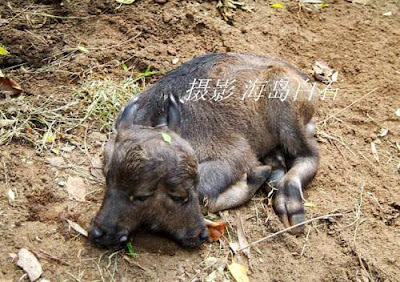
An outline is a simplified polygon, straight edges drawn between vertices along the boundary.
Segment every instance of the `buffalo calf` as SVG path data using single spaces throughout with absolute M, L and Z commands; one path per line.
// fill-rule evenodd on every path
M 247 202 L 266 181 L 274 183 L 275 189 L 273 205 L 277 214 L 286 227 L 305 221 L 302 191 L 315 175 L 318 167 L 318 150 L 313 137 L 314 124 L 312 120 L 318 95 L 317 90 L 308 83 L 307 77 L 290 64 L 274 58 L 261 56 L 233 54 L 211 54 L 198 57 L 180 66 L 143 91 L 122 110 L 115 123 L 115 132 L 107 143 L 104 151 L 106 183 L 107 188 L 101 208 L 92 222 L 89 234 L 94 241 L 101 245 L 117 245 L 126 241 L 131 233 L 141 227 L 167 234 L 184 246 L 196 246 L 207 240 L 208 234 L 200 208 L 200 203 L 213 212 L 236 207 Z

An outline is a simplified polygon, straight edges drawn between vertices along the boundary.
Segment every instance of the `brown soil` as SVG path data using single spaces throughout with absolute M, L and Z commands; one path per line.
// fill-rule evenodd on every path
M 72 97 L 75 88 L 90 77 L 107 77 L 118 80 L 127 75 L 120 67 L 122 60 L 140 72 L 150 66 L 153 70 L 166 71 L 173 69 L 172 59 L 179 58 L 179 64 L 201 54 L 213 52 L 237 52 L 274 55 L 293 63 L 309 74 L 315 61 L 322 60 L 339 72 L 339 94 L 335 101 L 322 101 L 317 117 L 319 123 L 317 136 L 321 150 L 321 163 L 318 175 L 305 193 L 306 199 L 317 206 L 307 209 L 308 218 L 336 212 L 344 213 L 342 217 L 318 222 L 305 229 L 310 234 L 296 237 L 286 233 L 253 248 L 248 262 L 250 281 L 400 281 L 400 177 L 397 166 L 400 160 L 400 118 L 394 114 L 400 106 L 400 2 L 375 0 L 364 6 L 341 0 L 328 1 L 330 5 L 323 9 L 300 9 L 296 1 L 283 1 L 285 9 L 271 9 L 265 0 L 248 1 L 256 10 L 252 13 L 238 10 L 232 24 L 225 23 L 216 9 L 216 1 L 162 1 L 140 0 L 130 5 L 119 6 L 114 0 L 32 1 L 1 1 L 0 8 L 0 43 L 7 47 L 12 55 L 1 58 L 0 68 L 21 83 L 26 90 L 34 95 Z M 0 201 L 0 279 L 18 280 L 24 273 L 9 256 L 24 246 L 35 252 L 44 268 L 43 278 L 58 280 L 188 281 L 192 278 L 203 280 L 216 268 L 203 262 L 208 257 L 216 257 L 222 267 L 233 260 L 227 242 L 236 241 L 236 223 L 240 212 L 248 240 L 253 241 L 283 228 L 273 211 L 262 200 L 267 196 L 261 192 L 246 206 L 220 214 L 229 224 L 229 232 L 220 243 L 206 244 L 199 250 L 183 250 L 167 239 L 147 234 L 137 234 L 133 242 L 138 257 L 125 260 L 123 252 L 116 253 L 96 248 L 68 227 L 67 218 L 86 228 L 101 203 L 104 186 L 88 180 L 89 193 L 85 202 L 72 201 L 57 182 L 72 175 L 89 176 L 90 161 L 85 152 L 77 149 L 64 155 L 67 168 L 52 167 L 45 161 L 52 153 L 37 154 L 31 145 L 15 140 L 1 149 Z M 97 141 L 88 137 L 89 155 L 99 154 L 101 150 Z M 87 46 L 89 52 L 64 53 L 60 51 L 79 45 Z M 8 202 L 7 191 L 11 188 L 18 193 L 12 206 Z M 371 151 L 371 141 L 376 142 L 380 159 L 376 161 Z M 378 136 L 382 128 L 390 129 L 385 137 Z M 365 98 L 359 99 L 373 89 L 377 90 Z M 151 76 L 149 83 L 161 75 Z M 383 16 L 388 11 L 392 11 L 392 16 Z M 358 99 L 356 104 L 342 110 Z

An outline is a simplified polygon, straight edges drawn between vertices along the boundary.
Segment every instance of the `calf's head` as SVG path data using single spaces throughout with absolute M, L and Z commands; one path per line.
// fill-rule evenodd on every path
M 158 128 L 144 127 L 134 125 L 119 131 L 114 138 L 110 139 L 106 145 L 104 155 L 105 159 L 106 191 L 101 208 L 93 220 L 89 230 L 89 234 L 93 241 L 100 245 L 107 246 L 115 246 L 126 242 L 130 234 L 141 227 L 168 235 L 184 246 L 193 247 L 201 244 L 209 237 L 200 208 L 197 192 L 198 173 L 197 160 L 191 146 L 178 135 L 166 128 Z M 163 137 L 163 133 L 171 136 L 172 142 L 166 142 Z

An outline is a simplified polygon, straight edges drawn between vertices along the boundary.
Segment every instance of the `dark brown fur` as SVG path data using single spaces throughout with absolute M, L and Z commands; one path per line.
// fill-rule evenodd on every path
M 258 188 L 272 175 L 278 190 L 275 197 L 274 208 L 286 226 L 305 221 L 301 191 L 315 175 L 318 164 L 318 151 L 309 131 L 318 93 L 310 100 L 306 91 L 310 89 L 305 76 L 288 63 L 275 59 L 261 56 L 212 54 L 197 58 L 184 64 L 141 93 L 136 100 L 127 105 L 116 121 L 117 135 L 108 142 L 105 152 L 105 167 L 107 182 L 107 190 L 103 205 L 91 228 L 92 237 L 100 244 L 109 245 L 125 241 L 127 235 L 141 226 L 167 233 L 184 245 L 199 245 L 207 236 L 203 219 L 199 207 L 199 200 L 214 211 L 235 207 L 248 201 Z M 190 84 L 195 79 L 236 79 L 234 95 L 222 101 L 185 101 Z M 257 101 L 250 98 L 241 100 L 247 82 L 257 79 L 265 83 L 266 94 L 274 90 L 276 82 L 280 80 L 289 81 L 290 94 L 285 100 L 262 98 Z M 270 162 L 264 164 L 260 162 L 276 152 L 282 152 L 287 166 L 277 168 Z M 162 131 L 172 136 L 172 145 L 162 139 Z M 303 89 L 293 101 L 300 84 Z M 143 194 L 149 198 L 142 199 Z

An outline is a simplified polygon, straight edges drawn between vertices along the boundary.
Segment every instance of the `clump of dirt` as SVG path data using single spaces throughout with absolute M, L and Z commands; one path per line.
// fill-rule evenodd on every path
M 76 99 L 77 91 L 92 81 L 115 81 L 117 85 L 121 82 L 139 77 L 146 77 L 135 82 L 141 89 L 167 72 L 197 55 L 213 52 L 250 53 L 277 56 L 294 64 L 310 75 L 315 61 L 323 61 L 340 74 L 333 85 L 339 89 L 337 99 L 322 99 L 317 117 L 317 137 L 321 152 L 320 170 L 305 194 L 308 202 L 307 213 L 308 218 L 340 212 L 342 216 L 309 224 L 303 236 L 294 236 L 286 233 L 252 247 L 248 261 L 250 281 L 333 281 L 340 280 L 363 281 L 397 281 L 400 273 L 400 243 L 398 239 L 400 227 L 400 191 L 398 167 L 400 160 L 400 119 L 395 113 L 400 106 L 397 89 L 400 84 L 400 4 L 395 1 L 371 0 L 365 5 L 342 1 L 327 1 L 328 6 L 301 4 L 296 1 L 280 1 L 284 8 L 274 8 L 264 1 L 246 1 L 252 12 L 235 9 L 233 20 L 225 21 L 216 7 L 218 1 L 162 1 L 144 0 L 125 5 L 110 0 L 46 1 L 20 1 L 0 2 L 0 43 L 10 52 L 10 56 L 0 56 L 0 69 L 8 76 L 16 79 L 30 95 L 17 98 L 38 106 L 50 99 L 61 106 Z M 237 241 L 237 218 L 241 215 L 247 240 L 251 242 L 283 229 L 282 225 L 265 201 L 267 195 L 261 190 L 252 201 L 239 209 L 221 213 L 217 216 L 228 222 L 228 231 L 219 243 L 207 244 L 197 250 L 183 250 L 167 239 L 140 233 L 132 241 L 137 253 L 135 258 L 122 251 L 116 252 L 99 249 L 71 229 L 65 219 L 75 222 L 86 228 L 100 205 L 104 189 L 103 180 L 93 176 L 90 170 L 92 160 L 100 154 L 108 132 L 97 123 L 88 123 L 69 138 L 56 137 L 53 145 L 37 151 L 27 139 L 17 137 L 3 146 L 0 157 L 0 279 L 19 279 L 23 274 L 11 257 L 22 247 L 32 250 L 40 260 L 44 272 L 43 277 L 52 280 L 132 280 L 193 281 L 233 279 L 226 268 L 233 256 L 229 243 Z M 71 200 L 63 184 L 70 176 L 83 177 L 88 189 L 85 203 Z M 56 154 L 64 158 L 65 166 L 52 166 L 45 159 Z M 81 107 L 63 111 L 63 119 L 82 114 Z M 49 127 L 44 126 L 37 136 L 42 136 Z M 10 189 L 16 198 L 10 200 Z

